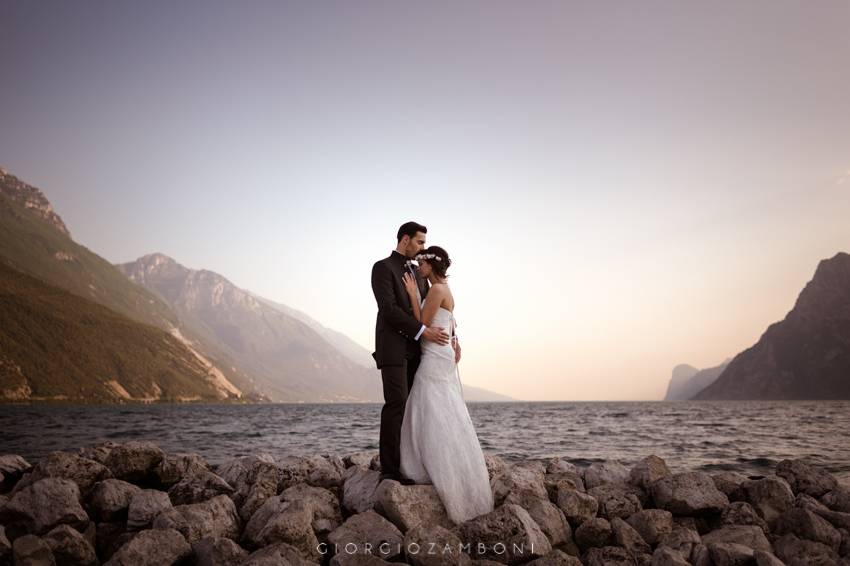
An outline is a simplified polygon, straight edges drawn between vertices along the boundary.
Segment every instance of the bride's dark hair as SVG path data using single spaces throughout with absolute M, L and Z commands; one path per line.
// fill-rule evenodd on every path
M 438 246 L 431 246 L 423 250 L 419 254 L 432 254 L 440 258 L 439 260 L 435 258 L 422 258 L 422 261 L 428 262 L 431 266 L 434 273 L 438 276 L 442 278 L 448 277 L 446 271 L 451 264 L 451 260 L 445 250 Z

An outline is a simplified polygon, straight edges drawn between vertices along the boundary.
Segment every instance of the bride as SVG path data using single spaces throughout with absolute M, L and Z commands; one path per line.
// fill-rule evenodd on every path
M 420 364 L 416 372 L 406 403 L 402 425 L 400 445 L 400 468 L 403 475 L 421 484 L 433 484 L 444 505 L 450 519 L 457 524 L 493 510 L 494 503 L 483 453 L 462 395 L 454 349 L 451 344 L 442 345 L 431 342 L 423 342 Z M 417 272 L 430 281 L 431 286 L 423 303 L 418 302 L 416 280 L 409 274 L 404 274 L 404 283 L 411 300 L 415 318 L 427 326 L 450 328 L 450 335 L 454 336 L 455 321 L 453 316 L 454 300 L 446 281 L 446 271 L 451 262 L 445 250 L 437 246 L 432 246 L 416 256 L 420 266 Z

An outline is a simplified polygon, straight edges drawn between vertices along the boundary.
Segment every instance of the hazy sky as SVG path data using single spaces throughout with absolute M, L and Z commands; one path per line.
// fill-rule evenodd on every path
M 298 308 L 372 349 L 376 307 L 368 279 L 373 262 L 391 252 L 399 224 L 412 218 L 428 225 L 428 242 L 446 247 L 455 262 L 450 271 L 464 356 L 461 380 L 524 399 L 656 399 L 662 396 L 674 364 L 715 365 L 754 343 L 769 323 L 783 318 L 821 259 L 850 249 L 850 7 L 848 1 L 650 2 L 217 2 L 7 1 L 0 3 L 0 165 L 44 191 L 78 242 L 116 263 L 159 251 L 190 267 L 216 270 L 241 287 Z

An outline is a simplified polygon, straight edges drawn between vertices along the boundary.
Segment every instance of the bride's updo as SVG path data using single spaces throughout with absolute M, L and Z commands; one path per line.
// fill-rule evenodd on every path
M 438 246 L 431 246 L 417 254 L 416 258 L 421 261 L 426 261 L 431 266 L 434 273 L 441 278 L 449 277 L 446 273 L 447 269 L 451 265 L 451 261 L 446 251 L 442 248 Z

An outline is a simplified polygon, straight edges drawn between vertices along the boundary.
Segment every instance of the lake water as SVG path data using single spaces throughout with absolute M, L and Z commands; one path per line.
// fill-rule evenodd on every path
M 664 458 L 672 470 L 735 470 L 750 474 L 770 473 L 778 461 L 787 458 L 809 457 L 840 477 L 850 477 L 850 401 L 737 402 L 654 402 L 544 402 L 468 403 L 469 411 L 485 453 L 497 454 L 509 461 L 560 456 L 580 466 L 603 460 L 618 460 L 627 466 L 652 453 Z M 268 405 L 0 406 L 0 453 L 18 453 L 32 463 L 53 450 L 75 451 L 80 447 L 101 441 L 152 440 L 169 452 L 198 452 L 214 465 L 235 456 L 266 452 L 278 456 L 294 454 L 336 454 L 340 456 L 362 450 L 378 450 L 380 404 L 280 404 Z

